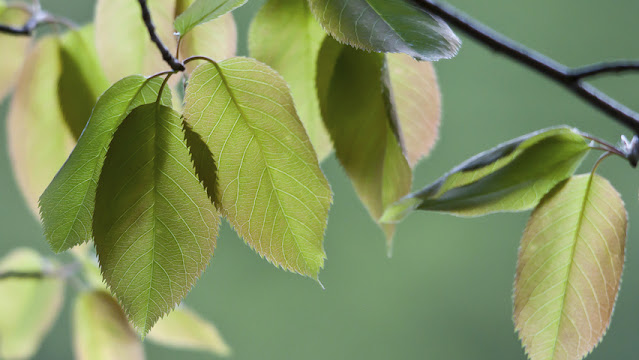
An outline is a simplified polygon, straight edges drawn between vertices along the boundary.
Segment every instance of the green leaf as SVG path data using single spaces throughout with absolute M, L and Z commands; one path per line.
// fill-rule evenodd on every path
M 0 359 L 22 359 L 29 358 L 35 355 L 42 341 L 53 325 L 63 304 L 64 281 L 50 277 L 41 279 L 3 279 L 0 283 Z M 54 266 L 30 249 L 17 249 L 8 254 L 0 263 L 0 273 L 8 271 L 27 272 L 54 271 Z
M 366 51 L 393 53 L 404 53 L 420 60 L 434 61 L 444 58 L 452 58 L 458 52 L 461 42 L 444 21 L 420 9 L 409 0 L 310 0 L 311 8 L 317 19 L 328 33 L 341 42 Z
M 597 175 L 580 175 L 567 180 L 546 196 L 532 214 L 522 238 L 515 282 L 514 317 L 516 328 L 531 360 L 580 359 L 587 355 L 597 345 L 608 328 L 618 292 L 623 268 L 627 225 L 627 214 L 621 197 L 608 181 Z
M 248 0 L 196 0 L 193 4 L 176 18 L 174 24 L 175 29 L 182 37 L 190 31 L 197 26 L 213 20 L 245 4 Z
M 0 57 L 0 101 L 12 90 L 16 83 L 18 73 L 19 74 L 27 55 L 29 46 L 32 42 L 30 37 L 12 35 L 0 33 L 0 47 L 4 54 L 11 54 L 11 56 L 4 56 Z M 29 14 L 22 10 L 15 8 L 8 8 L 4 1 L 0 1 L 0 24 L 15 26 L 22 26 L 29 19 Z
M 34 214 L 38 214 L 38 198 L 62 165 L 73 148 L 75 142 L 72 135 L 65 124 L 57 94 L 61 68 L 59 48 L 59 40 L 51 36 L 40 39 L 26 61 L 18 79 L 16 89 L 11 101 L 7 121 L 8 142 L 13 171 L 20 189 Z
M 211 201 L 215 204 L 216 208 L 222 208 L 219 190 L 219 183 L 217 175 L 218 171 L 214 157 L 204 140 L 195 132 L 191 128 L 187 122 L 183 120 L 183 127 L 185 134 L 185 139 L 188 146 L 195 171 L 200 181 L 204 187 Z
M 319 104 L 316 83 L 318 56 L 323 42 L 326 36 L 324 32 L 314 19 L 307 2 L 298 0 L 269 0 L 255 17 L 251 26 L 249 36 L 249 47 L 251 56 L 267 64 L 283 76 L 290 86 L 292 95 L 301 120 L 321 162 L 333 150 L 330 138 L 322 120 Z
M 558 183 L 572 175 L 589 150 L 588 143 L 577 131 L 569 128 L 562 127 L 538 131 L 507 142 L 474 157 L 461 164 L 432 184 L 420 191 L 409 195 L 387 209 L 382 222 L 394 222 L 400 220 L 415 209 L 447 212 L 461 216 L 479 216 L 495 212 L 522 211 L 535 207 L 544 195 Z
M 186 349 L 207 351 L 220 356 L 230 356 L 231 350 L 224 340 L 215 326 L 203 319 L 198 314 L 183 306 L 177 308 L 165 317 L 159 321 L 149 333 L 147 337 L 151 341 L 164 346 Z
M 140 74 L 149 75 L 169 69 L 163 59 L 154 43 L 150 41 L 148 33 L 141 16 L 141 9 L 137 1 L 125 0 L 97 0 L 95 14 L 95 25 L 97 53 L 107 77 L 112 83 L 132 74 Z M 177 44 L 173 31 L 173 20 L 175 16 L 176 0 L 148 0 L 148 4 L 158 36 L 169 49 L 175 49 Z
M 40 210 L 45 234 L 51 248 L 54 252 L 60 252 L 92 239 L 91 226 L 97 185 L 109 144 L 115 131 L 126 116 L 136 107 L 156 100 L 162 80 L 158 78 L 150 80 L 137 75 L 125 78 L 115 84 L 101 96 L 95 107 L 85 130 L 68 159 L 53 179 L 40 198 Z M 167 90 L 161 99 L 163 104 L 171 105 L 171 96 Z
M 383 79 L 384 55 L 368 53 L 345 46 L 341 46 L 341 51 L 337 59 L 328 91 L 324 107 L 324 118 L 335 147 L 336 155 L 351 180 L 360 199 L 376 222 L 381 216 L 385 208 L 399 199 L 410 191 L 412 180 L 412 172 L 393 131 L 393 120 L 383 93 Z M 393 234 L 395 229 L 395 225 L 380 225 L 385 232 L 390 250 Z
M 98 97 L 110 86 L 99 63 L 94 42 L 94 30 L 92 26 L 86 26 L 78 30 L 73 30 L 66 33 L 61 42 L 60 52 L 62 67 L 59 83 L 58 92 L 62 111 L 66 122 L 76 139 L 79 138 L 91 114 Z
M 134 109 L 118 128 L 110 145 L 99 182 L 95 204 L 94 239 L 101 269 L 108 286 L 122 305 L 129 318 L 141 334 L 146 334 L 155 322 L 181 302 L 210 261 L 215 245 L 219 224 L 219 216 L 195 174 L 183 132 L 180 116 L 170 108 L 157 104 L 147 104 Z
M 285 269 L 316 278 L 325 258 L 322 242 L 331 200 L 331 191 L 318 163 L 317 157 L 297 116 L 286 82 L 274 71 L 267 66 L 252 59 L 234 58 L 215 64 L 203 64 L 194 71 L 186 91 L 184 117 L 194 131 L 201 135 L 217 161 L 223 213 L 248 244 L 271 262 Z
M 420 159 L 428 155 L 438 139 L 441 113 L 441 97 L 433 63 L 416 61 L 408 55 L 400 54 L 386 54 L 386 60 L 389 95 L 392 102 L 393 110 L 399 125 L 399 132 L 404 152 L 412 168 L 418 163 Z
M 98 291 L 84 292 L 79 294 L 75 302 L 73 316 L 73 339 L 74 355 L 76 360 L 145 360 L 143 345 L 129 323 L 122 309 L 109 293 L 100 290 Z

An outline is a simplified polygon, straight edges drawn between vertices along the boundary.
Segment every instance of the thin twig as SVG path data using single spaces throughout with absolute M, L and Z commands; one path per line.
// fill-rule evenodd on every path
M 146 0 L 138 0 L 142 11 L 142 17 L 149 34 L 152 42 L 154 42 L 161 53 L 164 61 L 170 66 L 172 70 L 179 72 L 180 71 L 184 71 L 185 69 L 184 65 L 174 57 L 158 36 L 156 32 Z
M 81 267 L 81 263 L 74 262 L 67 265 L 58 268 L 52 271 L 29 271 L 25 272 L 15 271 L 9 271 L 0 273 L 0 280 L 13 279 L 40 279 L 57 277 L 66 278 L 77 271 Z
M 540 73 L 562 85 L 580 98 L 611 117 L 620 123 L 632 130 L 635 134 L 639 134 L 639 114 L 608 96 L 594 87 L 584 82 L 585 78 L 605 73 L 622 71 L 639 70 L 639 64 L 633 63 L 619 64 L 621 63 L 600 64 L 583 68 L 571 69 L 539 53 L 529 49 L 507 38 L 448 5 L 441 4 L 434 0 L 411 0 L 420 8 L 440 18 L 480 43 Z

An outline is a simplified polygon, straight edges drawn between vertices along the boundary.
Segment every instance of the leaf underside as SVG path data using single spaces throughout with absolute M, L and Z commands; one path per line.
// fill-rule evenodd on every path
M 514 310 L 514 319 L 517 330 L 531 360 L 548 360 L 581 359 L 591 351 L 601 339 L 609 325 L 619 288 L 624 260 L 627 216 L 623 202 L 619 195 L 608 181 L 598 175 L 580 175 L 567 180 L 546 196 L 532 214 L 522 239 L 515 283 Z
M 185 140 L 179 115 L 169 107 L 148 103 L 133 110 L 117 130 L 110 145 L 99 181 L 95 205 L 94 230 L 95 244 L 103 275 L 110 289 L 122 305 L 129 318 L 140 333 L 146 334 L 155 322 L 180 303 L 208 264 L 214 250 L 219 224 L 219 216 L 195 174 Z

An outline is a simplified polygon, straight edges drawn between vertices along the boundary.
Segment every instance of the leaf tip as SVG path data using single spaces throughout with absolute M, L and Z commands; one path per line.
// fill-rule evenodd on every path
M 403 220 L 407 215 L 418 207 L 420 200 L 416 198 L 411 197 L 407 197 L 399 201 L 386 208 L 383 214 L 379 220 L 380 224 L 395 224 Z

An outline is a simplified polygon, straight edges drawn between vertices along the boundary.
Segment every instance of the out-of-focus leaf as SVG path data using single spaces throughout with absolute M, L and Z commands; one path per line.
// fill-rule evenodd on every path
M 222 208 L 223 213 L 248 244 L 271 262 L 285 269 L 316 278 L 325 258 L 322 242 L 331 200 L 331 191 L 318 163 L 317 157 L 298 117 L 286 82 L 271 68 L 252 59 L 234 58 L 215 64 L 203 64 L 194 71 L 186 91 L 184 118 L 193 130 L 201 136 L 213 154 L 217 164 Z
M 196 55 L 208 57 L 215 60 L 223 60 L 235 56 L 237 48 L 237 30 L 234 18 L 230 12 L 216 19 L 193 29 L 187 34 L 181 37 L 180 54 L 183 59 Z M 176 16 L 185 11 L 195 0 L 177 0 L 176 7 Z M 195 64 L 188 64 L 186 69 L 190 72 L 195 68 Z
M 434 67 L 430 62 L 420 62 L 404 54 L 387 54 L 386 58 L 388 81 L 388 87 L 393 108 L 399 126 L 399 130 L 405 154 L 411 167 L 415 166 L 421 158 L 429 154 L 438 138 L 441 110 L 441 97 Z
M 184 306 L 177 308 L 165 317 L 158 321 L 152 330 L 148 334 L 146 338 L 161 345 L 178 348 L 207 351 L 220 356 L 230 356 L 231 350 L 224 340 L 215 326 Z
M 141 9 L 137 1 L 125 0 L 98 0 L 96 4 L 95 17 L 96 45 L 98 54 L 106 75 L 110 82 L 115 82 L 127 76 L 134 74 L 150 75 L 168 69 L 168 65 L 163 60 L 155 44 L 150 41 L 149 36 L 141 16 Z M 148 0 L 148 4 L 158 36 L 169 49 L 175 49 L 177 45 L 173 30 L 176 0 Z
M 420 9 L 409 0 L 310 0 L 311 8 L 317 19 L 327 32 L 341 42 L 363 50 L 390 53 L 404 53 L 420 60 L 432 61 L 455 56 L 461 44 L 461 42 L 444 21 Z
M 431 185 L 404 198 L 387 209 L 382 222 L 394 222 L 400 220 L 415 209 L 447 212 L 462 216 L 478 216 L 496 212 L 521 211 L 530 209 L 536 206 L 544 195 L 558 183 L 572 175 L 589 150 L 588 143 L 580 134 L 572 129 L 563 127 L 538 131 L 507 142 L 474 157 L 455 168 Z
M 533 212 L 522 238 L 515 282 L 514 317 L 516 328 L 531 360 L 582 359 L 598 344 L 608 328 L 619 288 L 624 261 L 627 215 L 621 197 L 608 181 L 598 175 L 579 175 L 568 180 L 549 193 Z
M 251 26 L 249 36 L 249 47 L 251 56 L 267 64 L 280 73 L 288 83 L 300 118 L 321 162 L 333 150 L 330 138 L 322 120 L 318 99 L 316 82 L 318 58 L 323 41 L 326 36 L 324 32 L 315 20 L 306 1 L 294 0 L 269 0 L 255 17 Z
M 219 224 L 219 215 L 196 176 L 184 136 L 180 116 L 171 108 L 157 104 L 147 104 L 134 109 L 118 128 L 110 145 L 98 185 L 93 222 L 94 240 L 104 278 L 136 328 L 144 335 L 150 330 L 154 323 L 181 302 L 210 261 L 215 245 Z
M 33 212 L 38 215 L 38 198 L 58 171 L 73 148 L 75 142 L 72 135 L 65 124 L 57 94 L 61 68 L 58 39 L 47 37 L 41 39 L 30 53 L 21 73 L 11 102 L 7 120 L 9 149 L 14 173 L 19 187 Z
M 125 78 L 115 84 L 102 95 L 96 105 L 86 128 L 70 156 L 45 190 L 40 199 L 40 208 L 45 235 L 53 251 L 60 252 L 92 239 L 91 226 L 97 185 L 109 144 L 115 131 L 126 116 L 136 107 L 156 100 L 162 80 L 158 78 L 148 80 L 141 76 L 137 75 Z M 160 101 L 165 105 L 171 105 L 170 93 L 166 91 Z
M 27 37 L 0 33 L 0 48 L 4 54 L 12 54 L 9 56 L 0 56 L 0 101 L 4 98 L 13 87 L 27 54 L 31 39 Z M 0 24 L 16 26 L 22 26 L 29 19 L 29 14 L 23 10 L 7 7 L 5 2 L 0 0 Z
M 41 342 L 53 324 L 62 306 L 64 291 L 64 282 L 58 278 L 49 277 L 38 279 L 28 279 L 22 278 L 4 279 L 0 281 L 0 359 L 23 359 L 32 357 L 37 351 Z M 19 249 L 12 252 L 0 261 L 0 273 L 9 271 L 26 272 L 53 271 L 54 266 L 30 249 Z
M 136 333 L 129 323 L 122 309 L 109 293 L 102 290 L 80 293 L 75 302 L 73 317 L 73 343 L 75 360 L 145 360 L 144 348 Z
M 188 34 L 191 30 L 197 26 L 213 20 L 245 4 L 248 0 L 195 0 L 190 6 L 175 19 L 174 26 L 176 31 L 183 36 Z
M 337 157 L 349 176 L 360 199 L 377 222 L 386 207 L 398 200 L 410 191 L 412 180 L 412 172 L 393 131 L 393 120 L 383 93 L 383 76 L 384 56 L 380 54 L 368 53 L 345 46 L 341 46 L 342 50 L 338 56 L 323 108 L 325 121 L 333 142 Z M 395 227 L 393 224 L 380 224 L 387 237 L 389 251 Z
M 58 95 L 65 120 L 76 140 L 80 136 L 91 114 L 93 108 L 99 96 L 109 87 L 109 83 L 100 65 L 95 48 L 94 39 L 94 30 L 92 26 L 86 26 L 79 30 L 73 30 L 66 33 L 61 42 L 60 53 L 62 69 L 60 77 Z

